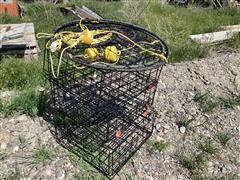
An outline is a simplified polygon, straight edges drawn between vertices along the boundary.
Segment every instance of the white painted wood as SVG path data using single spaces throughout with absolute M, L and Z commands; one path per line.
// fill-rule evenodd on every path
M 21 24 L 8 24 L 0 25 L 0 30 L 9 27 L 7 26 L 11 26 L 10 31 L 8 33 L 12 35 L 20 34 L 18 33 L 15 32 L 21 32 L 23 31 L 23 36 L 18 38 L 8 39 L 10 40 L 5 40 L 2 42 L 1 43 L 2 46 L 7 45 L 26 45 L 28 47 L 34 47 L 38 46 L 37 41 L 35 35 L 34 27 L 33 23 L 24 23 L 25 25 L 24 31 Z
M 222 26 L 221 29 L 226 30 L 235 30 L 238 29 L 236 30 L 240 29 L 240 25 L 230 25 L 228 26 Z
M 198 43 L 203 44 L 212 44 L 222 42 L 232 38 L 235 35 L 240 32 L 240 29 L 232 29 L 234 30 L 229 30 L 216 32 L 210 33 L 200 34 L 194 35 L 190 35 L 190 38 Z

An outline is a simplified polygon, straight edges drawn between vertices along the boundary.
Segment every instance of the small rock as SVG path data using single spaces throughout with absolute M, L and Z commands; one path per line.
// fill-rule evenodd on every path
M 58 171 L 56 175 L 58 180 L 64 180 L 65 178 L 65 173 L 66 175 L 65 170 L 61 169 L 62 170 Z
M 238 74 L 235 78 L 235 82 L 234 80 L 235 84 L 237 91 L 240 91 L 240 74 Z
M 163 140 L 163 138 L 159 136 L 157 136 L 156 139 L 156 141 L 161 142 L 159 141 Z
M 177 178 L 177 180 L 185 180 L 187 178 L 182 175 L 178 175 Z
M 15 146 L 13 149 L 13 153 L 18 152 L 19 148 L 19 146 Z
M 154 180 L 154 178 L 150 176 L 145 177 L 149 180 Z
M 190 112 L 191 115 L 196 115 L 197 114 L 197 110 L 195 108 L 191 108 L 189 112 Z
M 178 180 L 176 176 L 171 175 L 167 175 L 166 178 L 166 180 Z
M 231 68 L 231 73 L 235 76 L 236 76 L 240 73 L 239 72 L 238 68 L 234 67 Z
M 10 132 L 6 131 L 4 131 L 0 133 L 0 139 L 1 149 L 6 149 L 7 145 L 10 141 L 11 140 L 11 136 Z
M 225 156 L 222 152 L 219 156 L 220 159 L 223 160 L 225 159 Z
M 180 127 L 180 131 L 183 135 L 186 131 L 186 127 L 182 126 Z
M 52 172 L 51 168 L 50 167 L 46 169 L 45 173 L 47 176 L 51 176 Z
M 21 121 L 28 120 L 28 117 L 24 114 L 19 116 L 16 118 L 16 121 L 23 122 Z
M 0 146 L 2 150 L 6 149 L 7 148 L 7 144 L 5 143 L 1 143 L 1 146 Z
M 160 130 L 161 126 L 160 124 L 156 124 L 156 130 Z
M 38 91 L 40 92 L 44 92 L 45 90 L 45 88 L 43 87 L 39 87 Z
M 164 129 L 168 130 L 169 128 L 170 130 L 170 127 L 167 123 L 165 126 L 164 124 Z

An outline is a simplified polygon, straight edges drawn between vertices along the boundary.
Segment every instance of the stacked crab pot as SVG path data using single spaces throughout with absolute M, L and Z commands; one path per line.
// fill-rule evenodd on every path
M 46 43 L 44 63 L 44 75 L 51 83 L 52 105 L 49 109 L 50 121 L 53 125 L 52 132 L 60 144 L 82 158 L 108 177 L 111 177 L 118 173 L 123 166 L 151 135 L 153 130 L 156 113 L 155 114 L 153 103 L 158 81 L 162 67 L 167 61 L 169 52 L 168 48 L 162 40 L 154 34 L 142 28 L 132 25 L 113 21 L 105 20 L 94 21 L 92 20 L 82 20 L 79 25 L 79 21 L 72 22 L 59 27 L 53 36 L 47 39 Z

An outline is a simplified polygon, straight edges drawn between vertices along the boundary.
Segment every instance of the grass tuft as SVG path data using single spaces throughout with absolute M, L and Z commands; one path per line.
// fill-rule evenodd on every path
M 177 124 L 179 128 L 184 127 L 187 129 L 185 130 L 189 129 L 189 126 L 192 121 L 194 121 L 194 119 L 192 118 L 190 119 L 186 117 L 183 117 L 180 119 L 181 120 L 176 123 Z
M 218 106 L 218 102 L 216 102 L 210 94 L 211 93 L 204 93 L 202 94 L 201 92 L 197 92 L 193 99 L 195 102 L 199 103 L 199 104 L 205 113 L 206 112 L 211 112 Z
M 19 169 L 17 168 L 15 168 L 15 171 L 11 171 L 9 175 L 8 175 L 6 179 L 9 180 L 15 180 L 20 179 L 21 174 L 20 173 Z
M 2 104 L 2 107 L 0 104 L 0 112 L 2 112 L 5 116 L 9 116 L 17 112 L 25 114 L 31 117 L 34 117 L 38 115 L 41 115 L 45 108 L 49 98 L 47 97 L 49 96 L 45 95 L 40 96 L 40 94 L 34 89 L 28 89 L 23 91 L 18 95 L 20 96 L 16 96 L 10 103 L 6 104 Z
M 25 89 L 39 85 L 44 84 L 44 81 L 42 75 L 42 65 L 40 62 L 36 63 L 26 63 L 19 59 L 17 59 L 11 58 L 13 59 L 8 59 L 4 61 L 0 62 L 0 90 L 3 89 L 16 89 L 21 90 Z
M 162 140 L 158 141 L 154 140 L 148 140 L 147 143 L 147 151 L 151 154 L 152 154 L 157 151 L 162 152 L 167 150 L 170 146 L 170 142 L 167 140 Z
M 188 155 L 186 154 L 182 154 L 178 156 L 179 163 L 190 172 L 191 179 L 196 179 L 198 177 L 202 177 L 203 173 L 203 170 L 206 165 L 208 161 L 205 153 L 201 152 L 201 153 L 195 156 Z
M 191 157 L 187 155 L 181 155 L 177 158 L 179 158 L 179 161 L 182 166 L 187 169 L 191 171 L 195 168 L 194 162 L 192 158 L 193 157 Z
M 220 105 L 225 108 L 229 108 L 234 109 L 235 106 L 240 106 L 240 98 L 239 96 L 234 98 L 224 97 L 220 97 L 219 100 Z
M 213 155 L 217 153 L 217 149 L 214 147 L 213 142 L 214 141 L 212 141 L 208 139 L 209 140 L 204 141 L 206 142 L 201 143 L 200 148 L 203 152 Z
M 33 158 L 35 163 L 46 165 L 45 164 L 52 160 L 53 156 L 53 152 L 50 149 L 45 146 L 39 146 L 33 153 L 32 159 Z
M 222 132 L 220 132 L 216 134 L 216 138 L 221 144 L 222 145 L 224 146 L 227 145 L 228 141 L 232 138 L 231 137 L 229 134 Z
M 4 153 L 0 153 L 0 160 L 4 160 L 6 156 L 6 154 Z
M 232 97 L 218 97 L 218 98 L 211 95 L 210 94 L 209 92 L 205 93 L 201 93 L 200 91 L 196 93 L 193 99 L 193 101 L 197 102 L 203 110 L 205 112 L 212 112 L 215 108 L 219 107 L 226 108 L 234 109 L 235 106 L 239 106 L 240 104 L 240 96 Z

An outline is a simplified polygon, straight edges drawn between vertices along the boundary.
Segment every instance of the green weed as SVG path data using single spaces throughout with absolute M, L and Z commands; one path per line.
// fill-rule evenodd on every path
M 10 174 L 5 178 L 8 180 L 15 180 L 20 179 L 20 174 L 21 176 L 19 169 L 17 168 L 16 167 L 15 171 L 10 172 Z
M 239 96 L 235 97 L 216 97 L 212 96 L 209 92 L 207 93 L 201 93 L 200 91 L 196 93 L 193 99 L 196 102 L 200 105 L 204 112 L 210 112 L 214 110 L 214 109 L 218 107 L 229 108 L 233 109 L 235 106 L 239 106 L 240 104 L 240 98 Z
M 42 75 L 42 67 L 41 63 L 26 63 L 19 59 L 10 59 L 0 62 L 0 89 L 16 89 L 20 90 L 25 89 L 39 85 L 44 85 L 44 81 Z
M 79 175 L 76 174 L 75 177 L 81 177 L 78 179 L 82 179 L 85 180 L 83 179 L 100 180 L 107 180 L 107 178 L 94 169 L 94 168 L 87 163 L 81 158 L 80 158 L 74 154 L 73 153 L 69 153 L 68 156 L 69 159 L 74 166 L 81 169 L 82 172 L 84 172 L 84 176 L 83 174 Z
M 191 122 L 194 121 L 194 118 L 188 119 L 190 118 L 184 117 L 183 117 L 180 119 L 181 120 L 176 123 L 180 129 L 180 127 L 186 127 L 184 128 L 188 129 Z
M 233 109 L 235 106 L 239 106 L 240 104 L 240 97 L 231 98 L 227 97 L 220 97 L 219 100 L 220 105 L 225 108 L 229 108 Z
M 216 101 L 215 100 L 209 93 L 204 93 L 202 94 L 201 92 L 197 92 L 194 97 L 193 100 L 198 103 L 199 103 L 199 104 L 205 113 L 206 112 L 210 112 L 214 110 L 218 105 L 218 102 Z
M 38 148 L 34 150 L 32 157 L 35 163 L 37 164 L 41 164 L 45 165 L 46 164 L 53 159 L 54 154 L 53 153 L 48 147 L 44 146 L 39 146 Z
M 14 98 L 9 104 L 5 105 L 3 109 L 3 113 L 7 116 L 14 114 L 16 112 L 22 113 L 30 116 L 33 117 L 38 115 L 39 111 L 38 106 L 39 108 L 39 96 L 35 89 L 28 89 L 30 90 L 26 90 L 20 93 L 20 95 Z
M 181 165 L 185 168 L 191 171 L 195 169 L 195 163 L 191 156 L 187 155 L 180 155 L 178 158 Z
M 228 134 L 223 132 L 220 132 L 216 134 L 216 138 L 224 147 L 226 145 L 231 138 L 232 137 Z
M 217 149 L 214 147 L 213 143 L 214 142 L 208 139 L 204 142 L 202 144 L 201 142 L 200 148 L 203 152 L 213 155 L 217 153 Z
M 147 143 L 147 149 L 150 154 L 152 154 L 157 151 L 161 152 L 167 150 L 170 146 L 170 142 L 167 140 L 162 140 L 158 141 L 154 140 L 148 140 Z
M 208 161 L 206 155 L 204 153 L 200 153 L 199 155 L 193 156 L 185 154 L 185 155 L 183 154 L 179 155 L 178 160 L 179 158 L 179 163 L 185 168 L 189 170 L 190 174 L 190 179 L 200 179 L 198 178 L 203 177 L 203 170 L 206 165 L 206 164 Z
M 16 96 L 10 103 L 2 105 L 1 112 L 6 116 L 8 116 L 13 114 L 16 113 L 16 112 L 25 114 L 31 117 L 38 116 L 36 115 L 41 115 L 45 108 L 49 98 L 47 95 L 40 96 L 39 92 L 37 90 L 33 89 L 28 89 L 23 91 L 18 95 L 20 96 Z
M 4 160 L 6 156 L 6 154 L 4 153 L 0 153 L 0 160 Z

